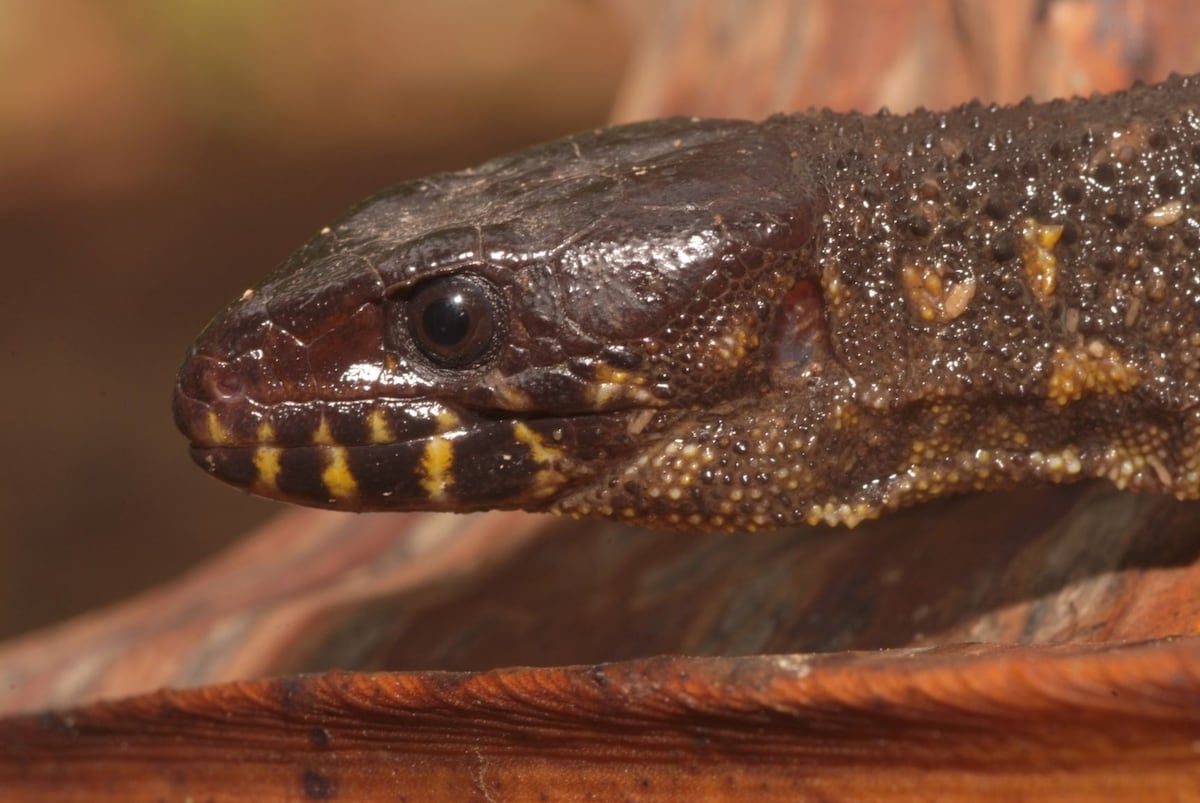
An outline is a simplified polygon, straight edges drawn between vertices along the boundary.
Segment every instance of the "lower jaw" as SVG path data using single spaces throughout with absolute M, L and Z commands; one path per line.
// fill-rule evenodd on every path
M 299 446 L 249 445 L 192 445 L 192 459 L 216 478 L 252 493 L 308 506 L 355 511 L 447 510 L 461 512 L 494 508 L 542 508 L 615 457 L 634 448 L 622 416 L 600 415 L 563 418 L 476 420 L 463 429 L 403 441 L 352 445 L 312 444 Z

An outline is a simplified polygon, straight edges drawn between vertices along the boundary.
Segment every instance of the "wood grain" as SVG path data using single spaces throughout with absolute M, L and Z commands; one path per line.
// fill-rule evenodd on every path
M 530 800 L 897 799 L 988 800 L 1189 799 L 1200 795 L 1200 716 L 1200 639 L 1118 647 L 1077 645 L 1037 650 L 978 646 L 865 654 L 694 659 L 668 657 L 592 667 L 499 670 L 480 674 L 329 674 L 174 691 L 62 713 L 7 720 L 0 734 L 0 785 L 7 800 L 186 799 L 213 800 Z

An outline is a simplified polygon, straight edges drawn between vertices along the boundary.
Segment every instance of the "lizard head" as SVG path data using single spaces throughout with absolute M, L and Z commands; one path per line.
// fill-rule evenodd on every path
M 812 233 L 811 207 L 797 186 L 794 156 L 785 144 L 746 122 L 668 120 L 600 131 L 550 143 L 467 170 L 402 184 L 370 198 L 319 234 L 214 319 L 192 345 L 177 381 L 174 412 L 197 463 L 222 480 L 263 495 L 309 505 L 352 510 L 471 510 L 498 507 L 552 509 L 586 496 L 601 501 L 613 467 L 663 445 L 689 417 L 704 416 L 766 382 L 769 369 L 758 356 Z M 603 501 L 568 511 L 646 520 L 645 510 L 604 508 Z

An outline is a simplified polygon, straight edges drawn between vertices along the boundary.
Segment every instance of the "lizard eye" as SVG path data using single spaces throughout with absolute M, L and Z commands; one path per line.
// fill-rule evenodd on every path
M 418 347 L 430 360 L 444 367 L 462 367 L 475 361 L 487 352 L 496 331 L 496 296 L 494 290 L 481 279 L 468 275 L 459 274 L 434 278 L 418 285 L 407 302 L 408 319 L 413 339 Z

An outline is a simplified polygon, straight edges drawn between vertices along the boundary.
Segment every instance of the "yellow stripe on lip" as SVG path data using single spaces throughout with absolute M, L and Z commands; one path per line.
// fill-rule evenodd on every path
M 566 482 L 566 476 L 552 466 L 562 457 L 563 450 L 547 445 L 541 435 L 519 420 L 513 424 L 513 436 L 515 441 L 525 446 L 529 451 L 531 457 L 539 466 L 551 466 L 537 471 L 531 479 L 529 489 L 535 498 L 542 498 L 552 495 Z
M 255 449 L 253 460 L 259 484 L 268 489 L 277 490 L 277 479 L 280 472 L 280 449 L 275 447 L 261 446 Z
M 453 474 L 454 450 L 452 440 L 436 436 L 427 441 L 420 463 L 419 470 L 423 476 L 420 483 L 431 501 L 441 501 L 454 482 Z
M 209 442 L 214 445 L 227 445 L 229 442 L 229 433 L 225 428 L 216 412 L 211 409 L 207 411 L 206 420 L 209 432 Z
M 396 437 L 383 409 L 377 408 L 371 411 L 368 417 L 368 422 L 371 442 L 377 444 L 391 443 L 395 441 Z
M 357 484 L 349 467 L 346 448 L 342 447 L 329 447 L 326 451 L 329 461 L 321 476 L 322 481 L 332 497 L 339 499 L 353 498 L 358 493 Z
M 544 465 L 561 456 L 561 450 L 547 445 L 539 434 L 520 421 L 513 423 L 513 435 L 515 440 L 528 448 L 532 459 L 540 465 Z
M 332 435 L 328 421 L 324 414 L 322 414 L 317 428 L 313 435 L 313 443 L 317 445 L 336 446 L 337 442 Z
M 452 411 L 447 409 L 438 412 L 436 417 L 438 426 L 437 433 L 442 434 L 452 431 L 461 427 L 461 420 L 457 414 Z

